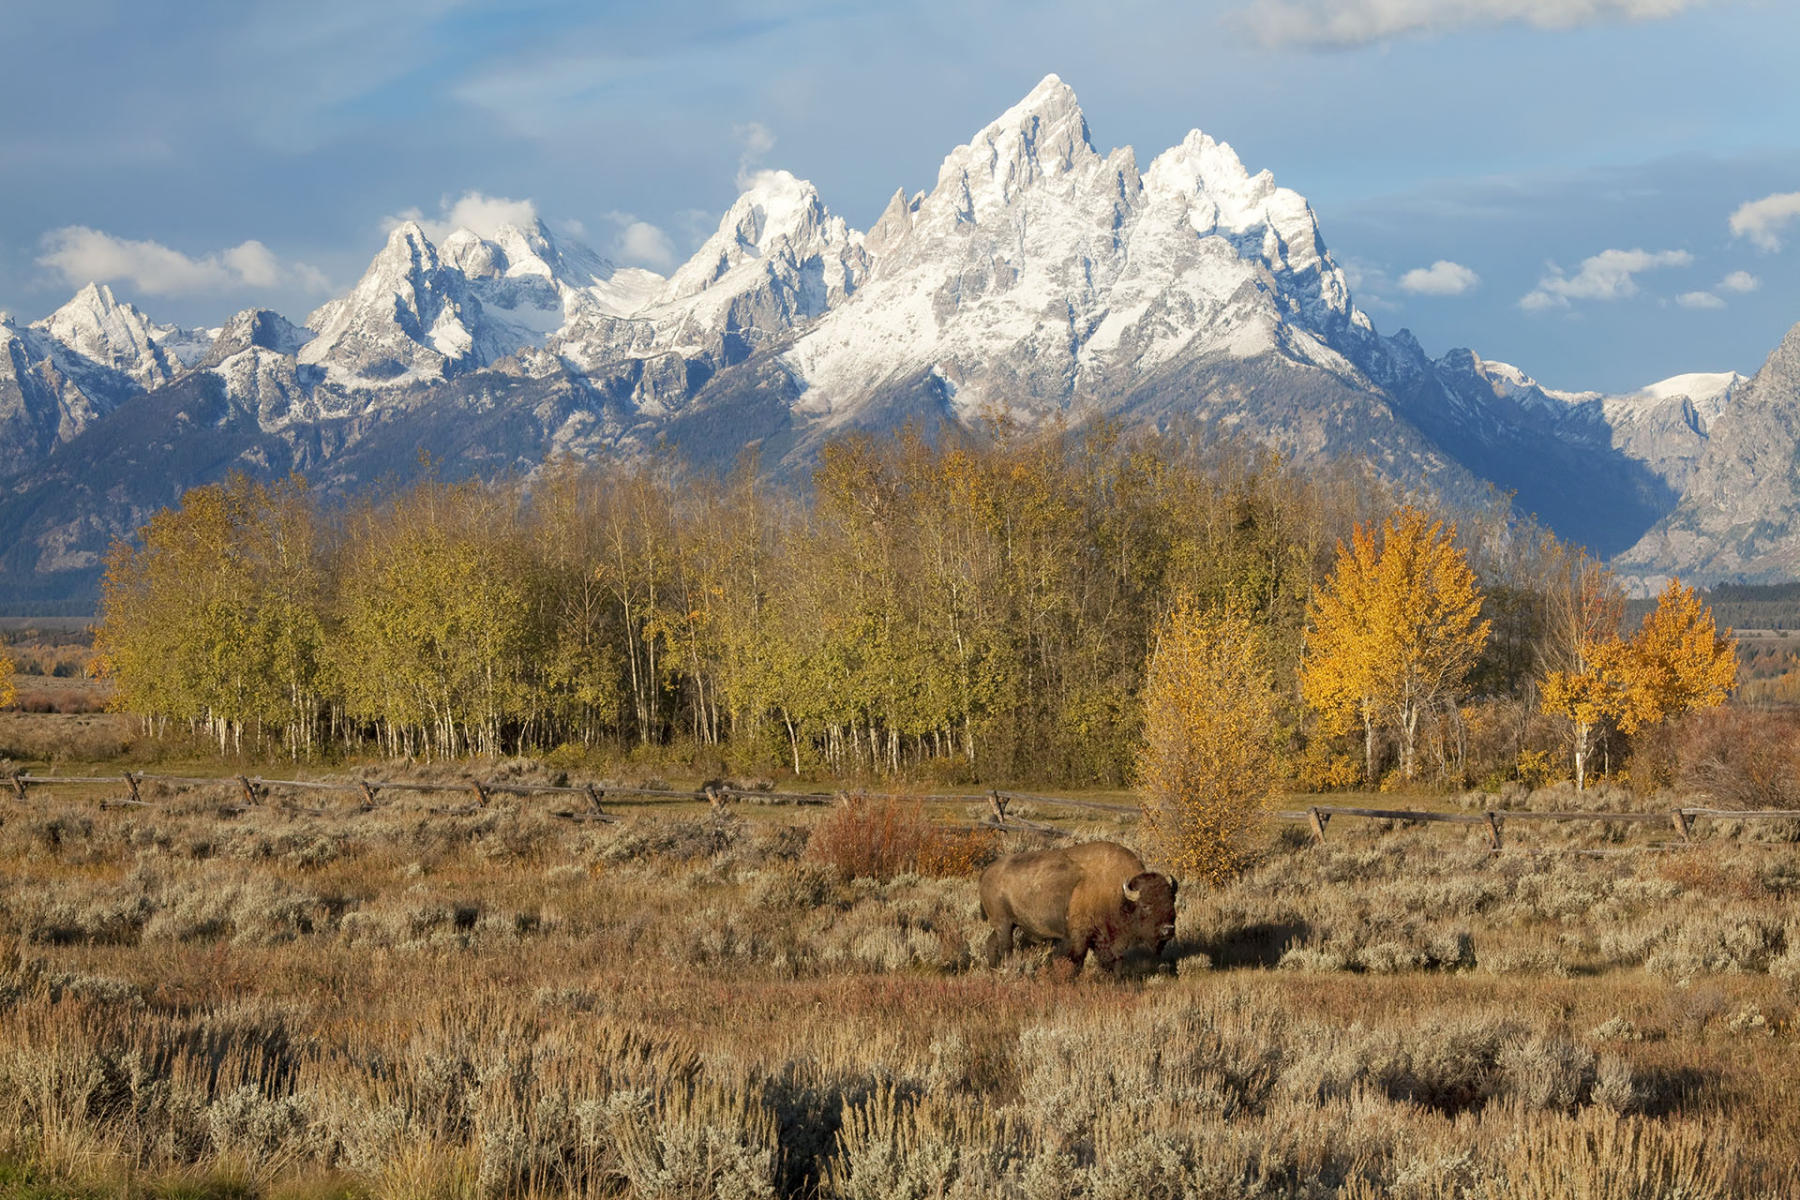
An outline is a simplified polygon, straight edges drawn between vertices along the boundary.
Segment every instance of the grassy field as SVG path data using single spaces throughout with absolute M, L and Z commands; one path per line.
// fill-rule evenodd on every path
M 93 794 L 51 792 L 6 805 L 0 825 L 0 1197 L 1002 1196 L 1033 1197 L 1782 1197 L 1800 1193 L 1799 867 L 1791 828 L 1712 821 L 1684 848 L 1660 828 L 1533 826 L 1496 855 L 1473 828 L 1337 821 L 1321 846 L 1295 826 L 1273 827 L 1258 866 L 1227 889 L 1185 888 L 1173 960 L 1128 978 L 1049 979 L 1039 950 L 986 970 L 972 872 L 845 880 L 808 842 L 819 810 L 634 806 L 611 826 L 558 820 L 537 800 L 445 814 L 409 798 L 369 812 L 234 808 L 235 788 L 146 792 L 150 807 L 100 810 Z M 510 762 L 483 774 L 547 780 L 544 768 Z M 1133 823 L 1103 820 L 1087 832 L 1131 841 Z M 1511 798 L 1540 809 L 1567 807 L 1566 793 Z

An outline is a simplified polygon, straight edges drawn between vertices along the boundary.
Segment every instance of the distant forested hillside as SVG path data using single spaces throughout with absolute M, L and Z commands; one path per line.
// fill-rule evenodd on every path
M 1700 593 L 1710 607 L 1720 628 L 1788 630 L 1800 629 L 1800 582 L 1771 585 L 1721 584 Z M 1628 624 L 1635 625 L 1656 605 L 1653 598 L 1631 600 L 1627 612 Z

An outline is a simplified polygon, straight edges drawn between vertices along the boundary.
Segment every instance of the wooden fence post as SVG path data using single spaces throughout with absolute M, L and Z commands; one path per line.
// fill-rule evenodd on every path
M 1010 802 L 1009 798 L 1004 797 L 996 790 L 991 790 L 988 794 L 988 800 L 997 824 L 1004 825 L 1007 819 L 1007 809 Z
M 476 797 L 476 807 L 485 808 L 489 802 L 489 791 L 485 784 L 478 779 L 471 779 L 471 785 Z
M 246 775 L 239 774 L 236 778 L 240 784 L 246 804 L 252 806 L 257 804 L 258 800 L 255 788 Z
M 1500 825 L 1495 812 L 1490 810 L 1485 813 L 1486 823 L 1490 836 L 1490 848 L 1495 851 L 1499 851 L 1502 847 Z
M 1690 827 L 1687 815 L 1682 809 L 1677 808 L 1671 811 L 1672 824 L 1684 841 L 1691 840 Z
M 1326 827 L 1332 814 L 1322 812 L 1315 806 L 1308 809 L 1309 822 L 1318 842 L 1323 843 L 1326 839 Z
M 127 770 L 124 774 L 124 779 L 130 792 L 130 800 L 135 803 L 142 803 L 138 781 L 131 771 Z
M 25 783 L 18 773 L 12 773 L 11 780 L 18 800 L 24 802 L 27 798 L 27 791 Z
M 597 789 L 592 783 L 587 783 L 584 788 L 592 811 L 597 814 L 603 813 L 601 801 L 605 791 Z
M 358 780 L 359 786 L 362 792 L 365 803 L 371 809 L 375 807 L 376 801 L 376 788 L 366 780 Z

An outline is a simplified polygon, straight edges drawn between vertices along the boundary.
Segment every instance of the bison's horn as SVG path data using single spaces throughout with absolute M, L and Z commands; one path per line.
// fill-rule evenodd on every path
M 1126 880 L 1123 885 L 1123 894 L 1126 900 L 1134 904 L 1139 901 L 1141 894 L 1141 890 L 1133 886 L 1131 880 Z

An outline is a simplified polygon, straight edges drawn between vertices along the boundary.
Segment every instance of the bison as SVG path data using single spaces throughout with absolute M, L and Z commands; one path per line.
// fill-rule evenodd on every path
M 1102 968 L 1113 972 L 1124 957 L 1143 950 L 1159 956 L 1174 933 L 1177 880 L 1145 869 L 1141 858 L 1118 843 L 1100 841 L 1012 855 L 986 868 L 979 882 L 982 915 L 994 927 L 986 943 L 989 966 L 996 966 L 1013 947 L 1015 930 L 1031 939 L 1057 942 L 1056 957 L 1066 957 L 1077 974 L 1091 949 Z

